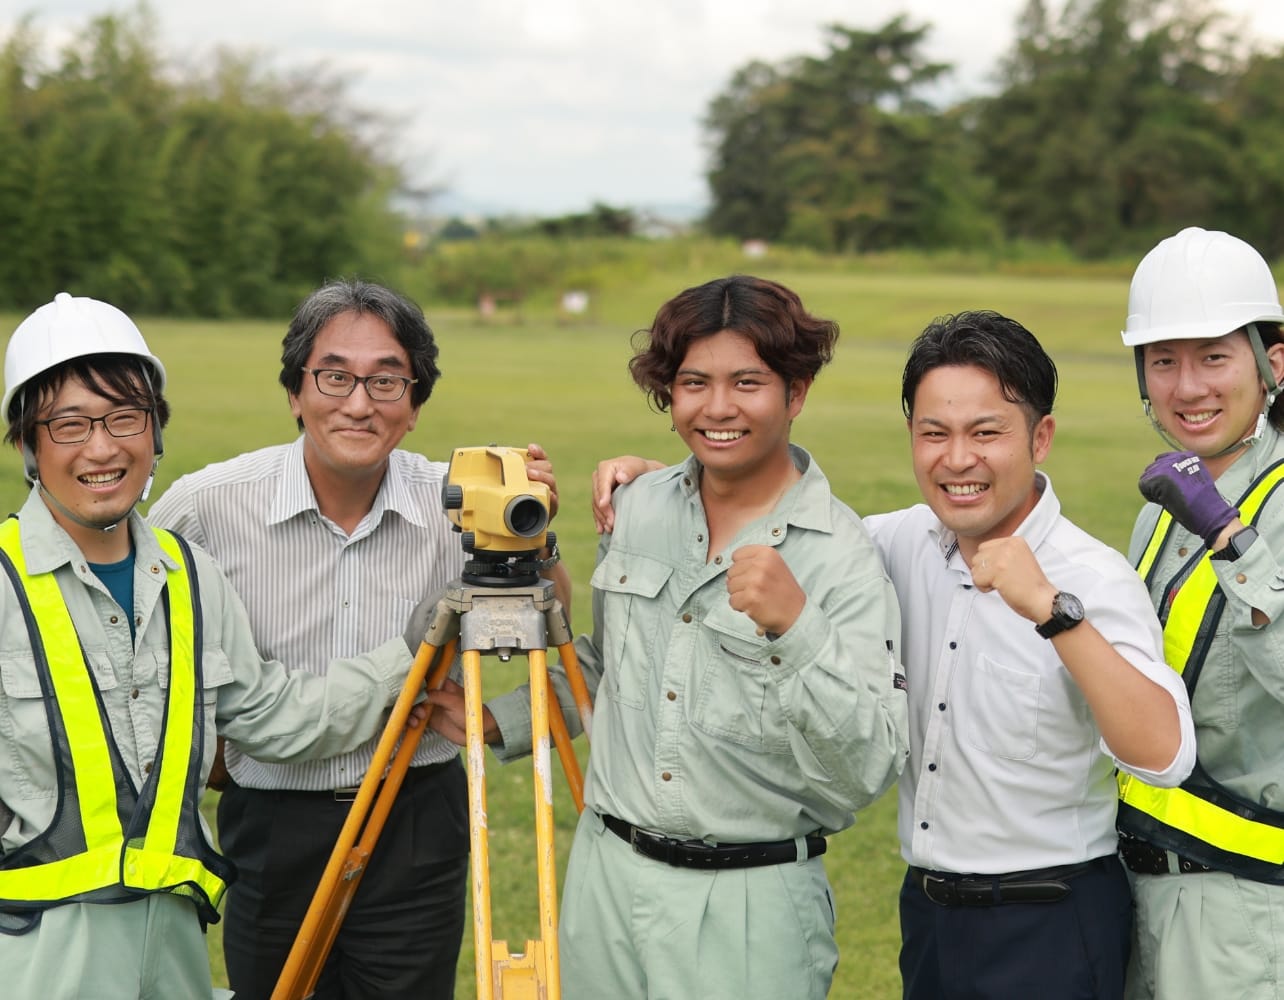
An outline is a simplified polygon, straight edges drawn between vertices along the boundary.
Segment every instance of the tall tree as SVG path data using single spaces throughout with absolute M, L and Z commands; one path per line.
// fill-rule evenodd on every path
M 754 62 L 734 74 L 727 89 L 712 102 L 704 124 L 712 153 L 708 178 L 714 201 L 707 222 L 714 232 L 781 239 L 831 250 L 864 250 L 974 239 L 985 226 L 940 225 L 943 210 L 952 218 L 976 220 L 975 204 L 965 204 L 973 188 L 965 184 L 953 190 L 940 182 L 947 173 L 943 157 L 960 154 L 960 135 L 952 120 L 944 120 L 919 96 L 949 70 L 948 65 L 927 60 L 921 51 L 929 29 L 899 15 L 872 32 L 835 24 L 826 27 L 826 55 L 791 59 L 776 67 Z

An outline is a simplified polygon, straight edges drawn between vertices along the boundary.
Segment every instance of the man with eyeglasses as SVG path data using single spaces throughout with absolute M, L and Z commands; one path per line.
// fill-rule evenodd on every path
M 0 523 L 0 964 L 4 997 L 123 1000 L 212 997 L 204 924 L 219 920 L 218 905 L 235 871 L 213 847 L 198 807 L 219 734 L 246 751 L 277 762 L 345 753 L 382 730 L 385 711 L 403 687 L 412 644 L 399 633 L 368 654 L 328 664 L 324 677 L 261 660 L 244 607 L 212 558 L 174 534 L 151 527 L 134 509 L 146 496 L 163 445 L 165 371 L 127 315 L 105 302 L 62 293 L 23 321 L 6 345 L 3 402 L 7 442 L 19 448 L 32 489 L 19 514 Z
M 260 649 L 298 670 L 323 674 L 330 658 L 371 648 L 406 629 L 422 637 L 431 602 L 421 603 L 463 572 L 463 551 L 440 505 L 446 465 L 397 447 L 414 425 L 439 376 L 435 338 L 417 304 L 383 286 L 359 281 L 334 281 L 314 292 L 299 306 L 284 339 L 280 379 L 302 435 L 293 442 L 251 452 L 178 479 L 150 511 L 153 522 L 173 528 L 215 556 L 246 603 Z M 451 998 L 463 926 L 468 847 L 465 776 L 455 743 L 426 733 L 321 975 L 315 997 Z M 221 844 L 241 874 L 228 899 L 224 948 L 230 984 L 240 1000 L 269 997 L 370 760 L 376 740 L 349 753 L 302 766 L 265 763 L 230 748 L 226 760 L 231 777 L 217 809 Z M 539 447 L 527 475 L 557 490 L 551 467 Z M 569 579 L 558 565 L 559 597 L 569 607 Z

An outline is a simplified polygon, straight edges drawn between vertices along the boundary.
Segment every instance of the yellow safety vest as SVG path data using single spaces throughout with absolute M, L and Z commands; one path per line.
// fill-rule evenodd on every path
M 1120 793 L 1118 828 L 1155 845 L 1217 869 L 1262 882 L 1284 885 L 1284 815 L 1227 790 L 1198 763 L 1181 788 L 1157 788 L 1121 771 L 1117 774 Z M 1192 698 L 1202 667 L 1227 601 L 1218 582 L 1207 551 L 1201 548 L 1163 590 L 1169 595 L 1163 628 L 1165 661 L 1181 675 Z M 1267 500 L 1284 480 L 1283 461 L 1264 472 L 1239 501 L 1240 518 L 1254 524 Z M 1172 531 L 1173 519 L 1166 511 L 1161 514 L 1136 568 L 1151 587 L 1158 557 Z
M 136 790 L 121 760 L 69 612 L 53 573 L 28 574 L 15 517 L 0 523 L 0 567 L 8 575 L 23 611 L 48 714 L 61 798 L 50 828 L 0 860 L 0 913 L 26 917 L 25 930 L 34 925 L 41 910 L 72 901 L 110 902 L 154 892 L 169 892 L 191 898 L 205 921 L 218 921 L 217 907 L 235 870 L 207 843 L 198 819 L 204 727 L 199 632 L 202 625 L 197 582 L 189 549 L 180 537 L 154 528 L 159 544 L 179 565 L 168 572 L 164 597 L 170 637 L 170 665 L 161 742 L 154 765 L 141 790 Z

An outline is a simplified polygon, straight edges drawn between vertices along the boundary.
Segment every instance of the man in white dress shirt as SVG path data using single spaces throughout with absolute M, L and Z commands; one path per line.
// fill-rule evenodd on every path
M 989 311 L 937 319 L 913 343 L 901 383 L 915 475 L 926 504 L 865 519 L 897 591 L 903 618 L 902 656 L 909 686 L 911 758 L 899 784 L 899 834 L 908 869 L 901 891 L 902 970 L 905 1000 L 962 998 L 1092 1000 L 1122 997 L 1131 923 L 1129 886 L 1115 850 L 1116 766 L 1155 785 L 1178 785 L 1194 763 L 1194 738 L 1186 692 L 1163 661 L 1161 632 L 1144 587 L 1126 559 L 1064 518 L 1048 477 L 1035 469 L 1048 455 L 1054 432 L 1055 366 L 1034 337 L 1019 323 Z

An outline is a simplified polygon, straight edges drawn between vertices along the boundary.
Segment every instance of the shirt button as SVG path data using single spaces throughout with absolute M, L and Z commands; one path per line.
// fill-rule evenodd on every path
M 666 782 L 670 781 L 672 777 L 671 772 L 666 771 L 661 774 L 662 780 Z
M 703 542 L 704 540 L 704 536 L 701 532 L 701 534 L 697 534 L 696 538 L 697 542 Z
M 773 665 L 778 665 L 782 662 L 779 656 L 773 656 L 769 659 Z
M 938 709 L 941 711 L 945 711 L 946 707 L 946 702 L 942 702 L 938 704 Z
M 1236 581 L 1241 584 L 1246 583 L 1247 579 L 1246 575 L 1242 573 L 1236 574 Z
M 149 761 L 144 764 L 143 769 L 144 773 L 150 774 L 153 768 L 153 761 Z
M 1189 551 L 1187 547 L 1183 546 L 1178 549 L 1178 555 L 1183 557 L 1187 555 Z
M 141 626 L 141 615 L 140 615 L 136 617 L 135 622 L 136 626 Z
M 922 821 L 920 824 L 921 829 L 926 830 L 929 828 L 930 824 L 926 821 Z
M 777 528 L 773 528 L 771 534 L 775 537 L 779 537 L 782 532 L 778 526 Z
M 950 641 L 949 644 L 949 648 L 952 650 L 957 648 L 957 643 L 954 641 Z
M 675 701 L 677 697 L 677 693 L 671 690 L 667 692 L 666 696 L 669 701 Z
M 684 613 L 682 617 L 683 623 L 690 623 L 692 620 L 692 615 L 689 613 Z
M 159 574 L 160 568 L 155 565 L 150 566 L 150 572 L 153 574 Z
M 130 695 L 131 699 L 137 699 L 140 694 L 140 690 L 137 688 L 132 688 Z
M 619 583 L 622 584 L 626 583 L 628 578 L 627 575 L 622 575 L 619 579 Z
M 934 763 L 929 763 L 928 768 L 929 771 L 934 772 L 937 770 L 937 765 Z
M 715 556 L 714 563 L 720 565 L 723 560 L 721 555 Z
M 118 616 L 112 615 L 108 621 L 112 624 L 117 624 L 119 620 Z

